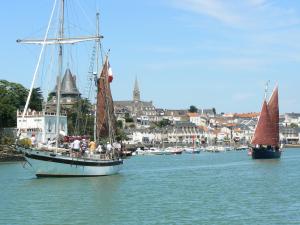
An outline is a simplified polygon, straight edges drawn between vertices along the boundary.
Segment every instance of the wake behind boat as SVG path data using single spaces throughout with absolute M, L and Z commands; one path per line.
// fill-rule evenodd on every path
M 60 8 L 59 31 L 59 38 L 47 39 L 48 30 L 43 41 L 21 40 L 16 41 L 20 43 L 40 44 L 43 46 L 40 55 L 42 55 L 44 46 L 48 44 L 55 44 L 59 46 L 58 65 L 58 69 L 56 101 L 56 123 L 55 127 L 57 136 L 56 139 L 56 147 L 44 146 L 40 144 L 35 144 L 28 148 L 21 146 L 17 140 L 17 150 L 23 152 L 26 160 L 33 170 L 37 177 L 47 177 L 51 176 L 60 177 L 95 176 L 111 175 L 118 173 L 122 166 L 123 162 L 120 155 L 120 148 L 115 147 L 115 118 L 113 110 L 113 102 L 110 88 L 110 84 L 112 76 L 108 60 L 108 56 L 106 56 L 105 61 L 102 68 L 101 73 L 97 72 L 94 78 L 97 91 L 97 101 L 95 110 L 94 141 L 99 144 L 101 138 L 108 139 L 107 148 L 105 152 L 100 151 L 96 152 L 95 148 L 82 152 L 69 148 L 59 148 L 60 144 L 60 114 L 61 79 L 63 68 L 63 44 L 74 44 L 78 42 L 95 40 L 100 49 L 100 40 L 102 37 L 97 29 L 97 33 L 94 37 L 64 38 L 64 12 L 65 0 L 61 0 Z M 31 87 L 23 113 L 22 118 L 22 122 L 28 109 L 28 105 L 31 95 L 39 65 L 38 62 Z M 50 26 L 54 10 L 56 7 L 56 2 L 55 0 L 48 27 Z M 18 131 L 18 137 L 20 137 L 20 131 Z
M 279 146 L 279 115 L 278 92 L 278 87 L 276 87 L 273 92 L 268 102 L 266 100 L 266 94 L 264 100 L 261 112 L 259 118 L 251 144 L 252 144 L 251 151 L 251 155 L 253 159 L 266 159 L 281 158 L 281 150 Z

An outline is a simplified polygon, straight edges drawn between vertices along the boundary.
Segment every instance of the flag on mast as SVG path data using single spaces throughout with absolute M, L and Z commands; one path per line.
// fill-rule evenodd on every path
M 108 81 L 111 83 L 113 80 L 113 75 L 111 67 L 109 61 L 108 64 Z

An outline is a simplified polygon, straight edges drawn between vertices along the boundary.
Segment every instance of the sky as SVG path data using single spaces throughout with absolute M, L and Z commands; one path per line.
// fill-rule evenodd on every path
M 216 108 L 217 112 L 259 112 L 263 100 L 265 83 L 270 80 L 269 95 L 276 83 L 280 86 L 280 112 L 300 112 L 299 88 L 300 84 L 300 1 L 290 0 L 157 0 L 150 1 L 130 0 L 123 1 L 117 0 L 67 0 L 66 21 L 71 23 L 66 28 L 66 35 L 91 34 L 95 31 L 95 12 L 100 10 L 100 30 L 104 37 L 102 42 L 104 51 L 110 50 L 110 63 L 114 76 L 112 91 L 114 100 L 131 100 L 135 77 L 138 81 L 142 100 L 152 101 L 156 108 L 181 109 L 188 109 L 191 104 L 199 108 Z M 1 40 L 0 45 L 0 79 L 20 83 L 29 88 L 41 47 L 17 44 L 15 40 L 22 38 L 42 38 L 45 33 L 54 0 L 12 0 L 3 2 L 0 11 Z M 77 85 L 82 93 L 86 93 L 88 68 L 91 60 L 92 44 L 82 44 L 78 51 L 66 50 L 69 59 L 64 61 L 66 67 L 72 67 L 71 71 L 77 75 Z M 55 74 L 55 68 L 48 69 L 53 72 L 45 72 L 53 60 L 55 50 L 45 50 L 53 56 L 44 56 L 40 73 L 35 86 L 40 86 L 45 92 L 53 89 L 55 85 L 55 76 L 48 78 L 44 77 L 45 73 Z M 73 27 L 76 32 L 71 32 Z M 54 32 L 54 28 L 49 30 Z

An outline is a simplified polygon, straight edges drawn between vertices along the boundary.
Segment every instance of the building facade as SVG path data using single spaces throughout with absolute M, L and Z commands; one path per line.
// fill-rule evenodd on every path
M 138 125 L 145 126 L 149 126 L 150 122 L 158 120 L 156 118 L 156 110 L 154 106 L 152 101 L 142 101 L 140 97 L 140 91 L 137 79 L 135 79 L 135 82 L 133 92 L 133 96 L 132 101 L 114 101 L 114 110 L 117 117 L 118 118 L 124 118 L 128 116 L 134 119 L 134 120 L 137 124 Z
M 30 138 L 34 134 L 38 143 L 46 143 L 49 138 L 52 140 L 56 139 L 57 134 L 56 133 L 56 122 L 57 118 L 55 113 L 48 113 L 44 111 L 40 112 L 32 111 L 29 109 L 25 115 L 24 119 L 22 121 L 22 112 L 17 111 L 17 130 L 20 130 L 21 138 Z M 68 134 L 67 121 L 67 117 L 65 114 L 61 114 L 59 120 L 59 132 L 64 136 Z

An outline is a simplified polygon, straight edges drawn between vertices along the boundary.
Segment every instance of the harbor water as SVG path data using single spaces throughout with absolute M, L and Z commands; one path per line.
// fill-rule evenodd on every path
M 158 156 L 137 156 L 125 159 L 123 168 L 120 174 L 106 177 L 78 178 L 47 178 L 37 179 L 27 167 L 23 168 L 21 163 L 0 163 L 0 187 L 1 191 L 0 210 L 0 224 L 73 224 L 207 224 L 300 224 L 300 175 L 300 149 L 290 149 L 284 151 L 280 160 L 253 160 L 248 156 L 246 151 L 219 153 L 208 153 Z

